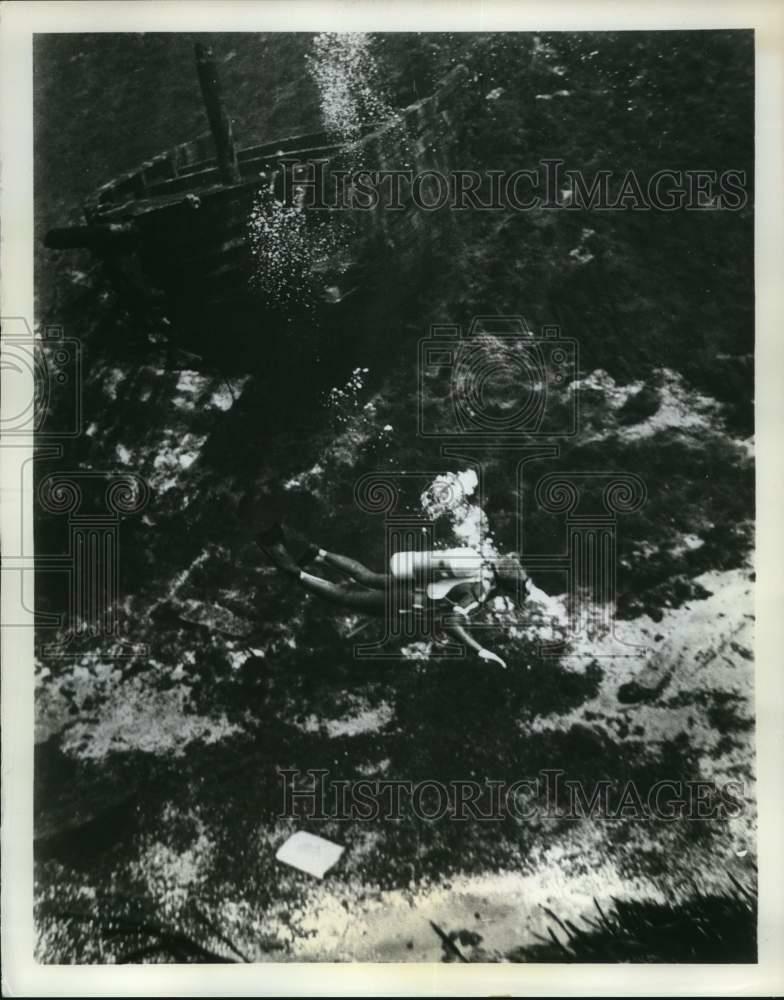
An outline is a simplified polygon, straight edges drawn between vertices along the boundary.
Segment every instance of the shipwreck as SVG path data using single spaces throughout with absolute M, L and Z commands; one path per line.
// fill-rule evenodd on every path
M 285 326 L 302 302 L 276 296 L 265 276 L 266 262 L 253 238 L 252 215 L 270 206 L 290 214 L 300 211 L 292 200 L 303 168 L 321 171 L 353 163 L 376 171 L 447 169 L 459 114 L 454 97 L 465 91 L 467 70 L 458 65 L 432 95 L 393 113 L 388 120 L 366 124 L 357 135 L 342 135 L 327 131 L 291 136 L 244 147 L 236 141 L 225 105 L 213 51 L 196 44 L 196 68 L 209 127 L 204 134 L 164 152 L 102 185 L 83 204 L 84 224 L 48 230 L 45 246 L 58 252 L 85 247 L 106 264 L 126 290 L 147 287 L 160 295 L 173 333 L 198 349 L 220 338 L 258 340 L 258 331 Z M 309 262 L 314 293 L 305 304 L 314 323 L 354 308 L 373 276 L 412 278 L 429 242 L 438 236 L 432 213 L 422 213 L 408 196 L 401 209 L 342 213 L 340 223 L 352 236 L 337 249 Z M 302 209 L 304 227 L 324 227 L 324 211 Z M 284 240 L 278 251 L 285 271 L 287 247 Z M 304 281 L 302 274 L 291 263 L 295 281 Z M 132 272 L 137 277 L 129 283 L 121 277 Z

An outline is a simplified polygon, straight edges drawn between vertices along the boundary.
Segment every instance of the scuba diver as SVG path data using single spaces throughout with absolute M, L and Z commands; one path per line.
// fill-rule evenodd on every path
M 309 544 L 301 556 L 295 559 L 288 547 L 282 527 L 278 524 L 257 536 L 257 544 L 275 566 L 309 592 L 341 607 L 380 617 L 397 602 L 399 614 L 433 613 L 437 625 L 443 632 L 486 662 L 493 662 L 505 669 L 507 665 L 501 657 L 481 645 L 468 631 L 470 616 L 492 596 L 504 593 L 514 597 L 529 592 L 531 582 L 516 555 L 488 558 L 469 548 L 439 550 L 426 552 L 404 551 L 391 556 L 389 573 L 375 572 L 356 560 Z M 348 581 L 334 582 L 309 571 L 313 564 L 329 567 L 346 577 Z

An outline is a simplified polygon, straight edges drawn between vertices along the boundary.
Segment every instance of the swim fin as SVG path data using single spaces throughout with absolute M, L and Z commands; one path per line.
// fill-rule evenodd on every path
M 294 577 L 298 578 L 301 572 L 300 568 L 286 547 L 286 540 L 282 527 L 276 523 L 264 532 L 260 532 L 256 537 L 257 544 L 274 565 L 280 570 Z
M 302 568 L 304 568 L 314 561 L 318 555 L 320 550 L 318 546 L 309 542 L 300 556 L 296 560 L 297 564 Z
M 256 540 L 260 547 L 264 549 L 276 544 L 281 544 L 285 545 L 286 539 L 281 525 L 277 521 L 267 529 L 257 534 Z

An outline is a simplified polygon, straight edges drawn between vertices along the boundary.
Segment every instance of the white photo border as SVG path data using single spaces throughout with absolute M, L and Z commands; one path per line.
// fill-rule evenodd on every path
M 47 32 L 227 31 L 412 30 L 420 31 L 754 29 L 756 58 L 756 231 L 755 236 L 757 416 L 756 698 L 759 823 L 759 963 L 755 965 L 477 965 L 315 964 L 92 966 L 38 965 L 33 958 L 32 801 L 33 779 L 33 628 L 2 630 L 2 987 L 6 996 L 447 995 L 726 995 L 751 996 L 780 994 L 784 989 L 782 895 L 782 788 L 784 693 L 779 653 L 784 647 L 781 499 L 784 476 L 780 432 L 784 425 L 781 258 L 784 242 L 784 5 L 777 1 L 634 0 L 560 0 L 556 2 L 445 0 L 342 0 L 247 0 L 152 2 L 31 2 L 20 0 L 0 8 L 0 128 L 1 152 L 0 315 L 33 318 L 33 182 L 32 35 Z M 20 540 L 23 507 L 32 508 L 33 497 L 15 487 L 22 464 L 32 456 L 32 437 L 0 441 L 1 531 L 5 552 L 32 551 L 32 536 Z M 2 589 L 2 613 L 4 622 L 33 607 L 33 573 L 27 573 L 22 594 Z M 3 373 L 2 410 L 11 414 L 27 387 Z

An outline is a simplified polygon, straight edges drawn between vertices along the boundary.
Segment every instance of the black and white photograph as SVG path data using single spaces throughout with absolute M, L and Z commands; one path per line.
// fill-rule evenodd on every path
M 755 30 L 739 27 L 614 30 L 350 30 L 335 17 L 331 30 L 108 30 L 95 3 L 95 29 L 38 31 L 32 37 L 33 314 L 3 313 L 3 378 L 33 374 L 36 396 L 24 412 L 3 414 L 3 450 L 34 434 L 34 448 L 21 469 L 32 548 L 4 546 L 4 587 L 34 589 L 33 905 L 33 955 L 39 966 L 306 963 L 755 965 L 758 961 L 757 681 L 755 326 L 755 192 Z

